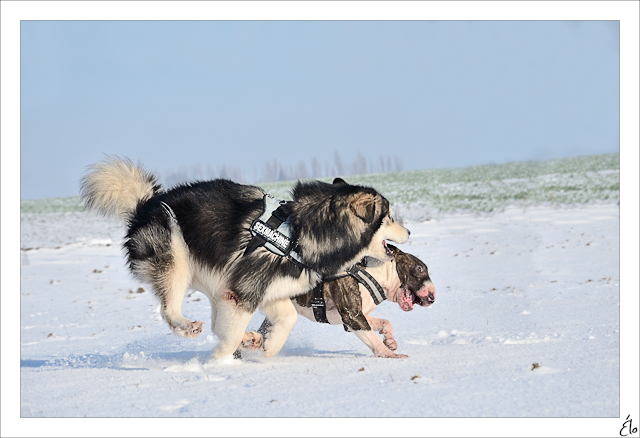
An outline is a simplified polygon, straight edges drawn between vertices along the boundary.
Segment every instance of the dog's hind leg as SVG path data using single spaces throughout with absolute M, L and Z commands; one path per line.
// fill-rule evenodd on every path
M 191 264 L 189 258 L 189 250 L 176 223 L 171 223 L 171 254 L 173 259 L 172 268 L 165 275 L 165 284 L 166 290 L 163 309 L 163 317 L 172 328 L 174 333 L 184 337 L 195 338 L 202 333 L 202 321 L 191 321 L 185 318 L 182 314 L 181 308 L 184 296 L 192 281 L 193 274 Z
M 245 331 L 253 315 L 253 313 L 247 311 L 238 305 L 238 300 L 235 293 L 228 291 L 222 294 L 222 298 L 218 301 L 215 325 L 212 329 L 219 339 L 219 343 L 215 348 L 212 355 L 213 359 L 221 359 L 234 353 L 242 343 L 245 336 Z
M 181 307 L 184 296 L 192 281 L 192 270 L 190 262 L 188 249 L 177 226 L 173 225 L 169 229 L 151 226 L 141 232 L 129 241 L 128 245 L 130 264 L 132 270 L 136 276 L 151 284 L 157 297 L 161 300 L 161 315 L 176 335 L 192 338 L 199 336 L 202 332 L 202 322 L 189 320 L 182 315 Z
M 264 333 L 260 333 L 264 336 L 264 351 L 265 357 L 270 357 L 278 353 L 284 345 L 289 334 L 296 322 L 298 315 L 293 304 L 289 298 L 280 300 L 267 302 L 262 305 L 262 309 L 269 322 Z

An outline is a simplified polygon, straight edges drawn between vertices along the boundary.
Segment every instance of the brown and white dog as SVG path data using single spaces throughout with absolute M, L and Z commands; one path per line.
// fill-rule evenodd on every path
M 343 324 L 346 331 L 354 332 L 373 352 L 376 357 L 395 358 L 405 358 L 409 356 L 393 352 L 397 349 L 397 344 L 393 336 L 393 327 L 388 320 L 377 318 L 370 315 L 377 306 L 368 290 L 351 275 L 324 282 L 323 294 L 326 305 L 326 318 L 331 325 Z M 388 245 L 395 257 L 390 261 L 378 262 L 377 266 L 358 265 L 372 276 L 382 288 L 388 300 L 395 302 L 405 311 L 411 311 L 416 303 L 426 308 L 434 303 L 436 295 L 435 287 L 431 281 L 428 268 L 420 259 L 397 248 L 392 245 Z M 273 324 L 266 318 L 258 331 L 247 332 L 242 343 L 242 348 L 254 350 L 260 347 L 264 339 L 268 339 Z M 292 301 L 298 313 L 312 321 L 317 322 L 311 303 L 313 290 L 293 298 Z M 383 335 L 384 339 L 380 339 L 374 331 Z M 240 352 L 236 351 L 236 357 L 240 357 Z

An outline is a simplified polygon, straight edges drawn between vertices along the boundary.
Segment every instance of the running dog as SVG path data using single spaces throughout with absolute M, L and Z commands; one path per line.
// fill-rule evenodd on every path
M 352 332 L 370 348 L 376 357 L 393 358 L 407 358 L 408 356 L 394 352 L 398 347 L 393 335 L 393 327 L 388 320 L 376 318 L 369 315 L 377 306 L 376 301 L 381 302 L 376 283 L 380 286 L 387 300 L 395 302 L 405 311 L 411 311 L 416 303 L 426 308 L 435 302 L 436 292 L 427 267 L 420 259 L 391 245 L 387 245 L 394 255 L 393 261 L 378 262 L 365 258 L 364 263 L 359 263 L 357 269 L 349 269 L 350 274 L 343 274 L 324 282 L 322 293 L 325 304 L 324 314 L 319 313 L 314 302 L 314 290 L 310 290 L 305 294 L 294 297 L 292 301 L 298 313 L 314 322 L 324 322 L 334 325 L 343 324 L 345 331 Z M 271 323 L 267 317 L 257 332 L 246 332 L 242 345 L 243 349 L 256 349 L 262 345 L 262 335 L 267 339 Z M 385 337 L 382 341 L 373 331 L 377 331 Z M 242 356 L 239 349 L 234 357 Z M 368 275 L 360 273 L 364 270 Z
M 182 315 L 181 306 L 186 291 L 192 287 L 208 295 L 212 310 L 212 330 L 220 340 L 212 354 L 213 360 L 231 356 L 241 343 L 252 315 L 259 307 L 274 325 L 263 347 L 266 358 L 278 353 L 297 319 L 297 312 L 290 299 L 315 287 L 321 279 L 342 272 L 367 256 L 389 261 L 393 256 L 385 240 L 403 243 L 408 240 L 409 231 L 393 220 L 388 201 L 373 188 L 348 184 L 339 178 L 330 184 L 318 181 L 296 182 L 291 193 L 293 201 L 281 201 L 272 213 L 268 196 L 261 188 L 221 179 L 182 184 L 165 191 L 158 183 L 156 176 L 128 159 L 108 156 L 104 161 L 91 166 L 81 181 L 81 195 L 88 209 L 124 220 L 128 230 L 123 245 L 129 269 L 137 279 L 149 283 L 160 301 L 162 317 L 176 334 L 194 338 L 202 332 L 202 322 L 189 320 Z

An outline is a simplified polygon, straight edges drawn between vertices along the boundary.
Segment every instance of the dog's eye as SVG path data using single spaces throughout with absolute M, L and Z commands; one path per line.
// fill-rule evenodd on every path
M 418 270 L 421 274 L 424 270 L 422 266 L 418 266 Z

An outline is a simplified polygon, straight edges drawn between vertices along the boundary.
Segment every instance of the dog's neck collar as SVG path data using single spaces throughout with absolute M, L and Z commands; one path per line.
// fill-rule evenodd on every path
M 361 264 L 365 267 L 369 267 L 373 268 L 381 266 L 386 262 L 384 262 L 376 258 L 368 256 L 365 256 L 362 260 Z

